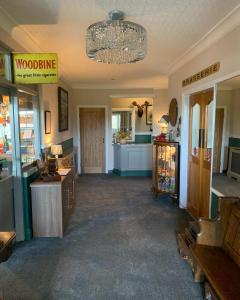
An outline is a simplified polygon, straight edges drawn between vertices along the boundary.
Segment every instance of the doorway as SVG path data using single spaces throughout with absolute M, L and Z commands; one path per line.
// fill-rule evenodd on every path
M 104 173 L 105 169 L 105 108 L 93 108 L 80 108 L 79 111 L 80 140 L 81 162 L 81 172 L 86 174 L 91 173 Z
M 189 114 L 190 118 L 189 127 L 189 143 L 188 166 L 188 211 L 195 217 L 209 217 L 210 190 L 211 178 L 212 151 L 213 145 L 214 119 L 214 112 L 213 89 L 211 89 L 190 95 L 190 101 Z

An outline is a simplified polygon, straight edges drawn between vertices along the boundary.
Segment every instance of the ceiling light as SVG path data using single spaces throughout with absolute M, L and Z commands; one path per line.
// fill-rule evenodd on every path
M 146 30 L 142 26 L 132 22 L 124 21 L 124 13 L 117 10 L 109 12 L 109 20 L 98 22 L 91 25 L 87 28 L 86 45 L 86 51 L 89 58 L 96 61 L 111 64 L 123 64 L 134 63 L 145 58 L 147 50 L 147 37 Z

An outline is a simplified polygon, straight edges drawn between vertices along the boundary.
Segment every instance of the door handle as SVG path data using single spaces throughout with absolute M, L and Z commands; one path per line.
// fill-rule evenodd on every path
M 103 138 L 103 140 L 102 141 L 104 145 L 105 142 L 105 138 Z

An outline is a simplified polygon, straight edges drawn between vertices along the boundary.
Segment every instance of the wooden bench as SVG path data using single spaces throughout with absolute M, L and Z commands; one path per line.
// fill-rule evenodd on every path
M 196 243 L 192 244 L 190 248 L 193 260 L 193 269 L 195 281 L 200 282 L 206 279 L 213 291 L 216 295 L 205 299 L 240 300 L 240 202 L 235 200 L 232 201 L 224 201 L 221 205 L 221 217 L 216 220 L 199 219 L 200 232 L 197 236 Z

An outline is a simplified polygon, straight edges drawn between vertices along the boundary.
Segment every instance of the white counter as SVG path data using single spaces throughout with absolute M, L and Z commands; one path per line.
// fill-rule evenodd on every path
M 146 144 L 148 143 L 141 144 L 137 144 L 132 143 L 132 144 L 113 144 L 114 162 L 114 172 L 120 175 L 125 176 L 147 176 L 151 175 L 152 167 L 152 144 Z

